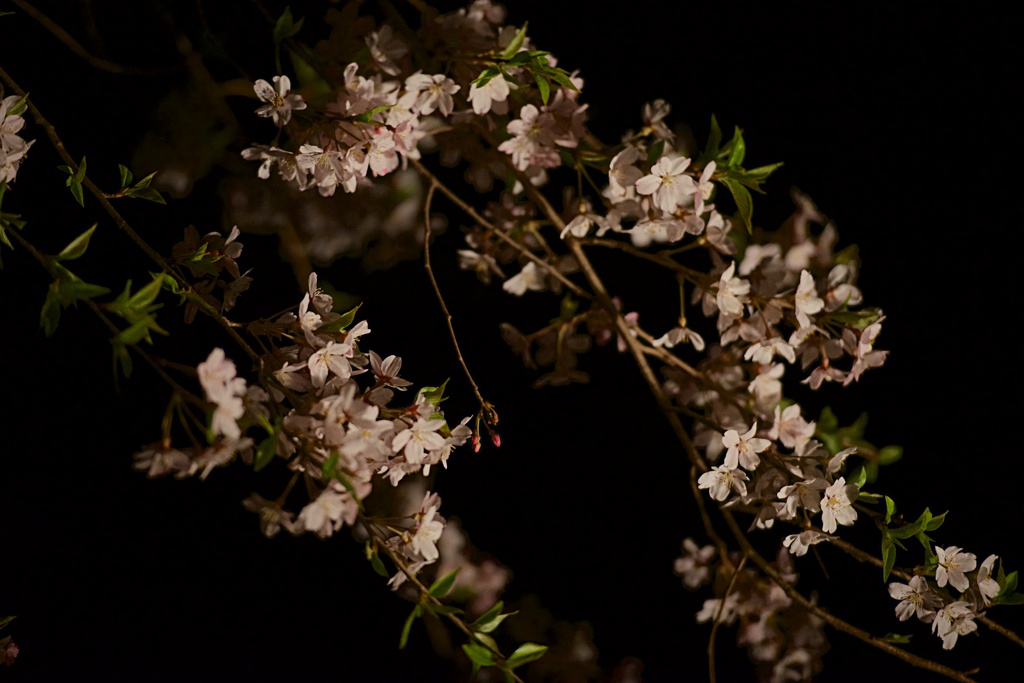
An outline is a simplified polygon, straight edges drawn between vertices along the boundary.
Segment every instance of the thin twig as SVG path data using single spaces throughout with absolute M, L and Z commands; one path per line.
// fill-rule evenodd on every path
M 12 0 L 13 4 L 41 25 L 57 39 L 92 67 L 118 75 L 145 76 L 163 75 L 177 72 L 182 69 L 181 65 L 149 68 L 123 65 L 92 54 L 84 47 L 63 28 L 25 0 Z
M 104 192 L 97 187 L 88 176 L 83 176 L 82 183 L 96 198 L 120 230 L 126 234 L 161 270 L 169 273 L 199 308 L 216 321 L 254 362 L 259 356 L 235 329 L 236 325 L 213 307 L 192 289 L 191 284 L 170 266 L 127 222 L 113 206 Z M 43 129 L 61 158 L 73 173 L 77 173 L 79 167 L 65 147 L 54 128 L 29 99 L 27 106 L 37 124 Z M 26 94 L 4 69 L 0 66 L 0 78 L 18 95 L 24 97 Z
M 492 423 L 497 421 L 496 413 L 492 404 L 484 398 L 468 367 L 461 350 L 452 322 L 452 317 L 433 272 L 430 256 L 430 244 L 432 236 L 430 212 L 431 213 L 432 201 L 435 191 L 438 187 L 436 183 L 432 182 L 429 187 L 426 196 L 424 206 L 424 266 L 434 292 L 442 310 L 457 359 L 484 413 L 485 421 L 489 428 Z
M 410 162 L 417 171 L 433 184 L 450 200 L 478 224 L 490 233 L 515 249 L 523 256 L 534 262 L 578 296 L 589 300 L 594 299 L 592 295 L 581 288 L 545 260 L 538 257 L 518 242 L 510 237 L 490 223 L 473 208 L 449 188 L 418 160 L 410 159 Z
M 728 585 L 725 592 L 721 598 L 712 626 L 708 644 L 707 651 L 709 670 L 709 683 L 716 683 L 715 647 L 717 632 L 721 622 L 721 619 L 727 599 L 735 586 L 742 570 L 746 563 L 748 556 L 744 553 L 737 567 L 734 569 Z

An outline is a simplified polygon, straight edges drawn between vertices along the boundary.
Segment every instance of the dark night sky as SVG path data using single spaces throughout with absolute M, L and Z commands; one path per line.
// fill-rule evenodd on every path
M 666 14 L 669 3 L 622 4 L 612 13 L 591 3 L 515 2 L 511 22 L 530 21 L 530 36 L 568 69 L 581 68 L 593 128 L 606 140 L 637 124 L 642 103 L 662 96 L 703 141 L 711 114 L 745 130 L 751 164 L 786 161 L 755 210 L 769 226 L 790 213 L 786 189 L 798 185 L 837 223 L 842 245 L 859 243 L 866 304 L 882 306 L 888 317 L 879 345 L 893 351 L 885 367 L 845 391 L 827 387 L 804 406 L 813 413 L 829 402 L 846 422 L 868 409 L 870 440 L 904 445 L 906 458 L 886 473 L 882 485 L 907 512 L 952 510 L 937 539 L 983 556 L 1000 553 L 1012 569 L 1024 564 L 1015 515 L 1020 370 L 1015 323 L 1020 173 L 1009 97 L 1020 81 L 1020 57 L 1007 15 L 863 5 L 695 3 Z M 47 277 L 24 253 L 4 252 L 0 280 L 0 357 L 4 358 L 0 499 L 0 614 L 19 614 L 9 630 L 22 649 L 17 666 L 0 674 L 10 681 L 89 680 L 119 681 L 444 680 L 448 672 L 431 653 L 418 625 L 406 653 L 394 648 L 407 608 L 367 566 L 345 534 L 323 543 L 312 537 L 264 539 L 239 501 L 262 484 L 240 465 L 200 481 L 149 481 L 129 468 L 131 452 L 158 437 L 166 390 L 144 370 L 114 390 L 105 335 L 85 310 L 67 312 L 52 340 L 36 330 Z M 469 360 L 486 394 L 501 409 L 504 447 L 457 455 L 437 483 L 446 515 L 460 518 L 474 542 L 514 569 L 507 599 L 535 593 L 560 620 L 591 622 L 605 667 L 633 655 L 645 660 L 649 681 L 701 680 L 708 628 L 692 624 L 704 594 L 688 594 L 670 570 L 683 536 L 700 534 L 680 451 L 629 361 L 604 348 L 582 357 L 591 385 L 529 391 L 534 374 L 518 366 L 498 336 L 497 324 L 507 320 L 525 328 L 552 316 L 477 286 L 472 276 L 453 270 L 459 231 L 450 228 L 433 251 Z M 0 17 L 0 65 L 22 84 L 61 133 L 74 156 L 113 164 L 130 158 L 140 124 L 166 87 L 161 82 L 92 72 L 29 18 Z M 421 385 L 453 377 L 449 416 L 471 413 L 472 397 L 455 367 L 439 313 L 417 262 L 368 276 L 350 261 L 324 271 L 338 287 L 365 297 L 363 312 L 373 327 L 371 348 L 405 357 L 405 374 Z M 28 236 L 55 251 L 100 215 L 76 210 L 53 168 L 58 162 L 38 126 L 29 122 L 26 134 L 39 140 L 8 198 L 29 220 Z M 845 557 L 825 552 L 832 582 L 824 581 L 810 556 L 799 568 L 837 614 L 858 616 L 878 634 L 899 628 L 875 569 L 846 568 Z M 216 191 L 201 184 L 191 198 L 166 209 L 133 205 L 125 213 L 150 238 L 171 244 L 188 221 L 206 231 L 220 227 Z M 268 237 L 247 236 L 243 267 L 256 265 L 256 284 L 245 300 L 254 317 L 301 299 Z M 100 29 L 159 59 L 174 56 L 146 3 L 97 3 Z M 238 58 L 258 78 L 273 69 L 264 23 L 247 2 L 212 17 L 242 51 Z M 832 632 L 823 681 L 854 681 L 866 666 L 890 679 L 929 680 Z M 1022 659 L 988 633 L 959 643 L 951 663 L 993 667 Z M 204 338 L 156 348 L 194 365 L 221 339 L 205 322 L 196 324 Z M 719 635 L 724 680 L 754 680 L 729 628 Z M 107 222 L 96 245 L 143 274 L 132 250 Z M 906 626 L 925 655 L 940 655 L 938 641 L 917 623 Z M 85 271 L 121 280 L 121 264 L 92 264 Z M 79 14 L 64 8 L 68 30 L 79 32 Z M 996 612 L 992 616 L 1020 629 L 1024 618 Z M 306 31 L 320 32 L 318 10 L 309 12 Z M 850 535 L 873 545 L 877 538 L 866 528 Z M 245 120 L 252 102 L 235 100 L 236 113 Z

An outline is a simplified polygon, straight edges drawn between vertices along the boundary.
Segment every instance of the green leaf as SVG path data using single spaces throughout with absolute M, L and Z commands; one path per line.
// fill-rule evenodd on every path
M 502 53 L 500 57 L 504 60 L 509 60 L 517 54 L 525 41 L 528 22 L 524 22 L 523 26 L 518 30 L 512 40 Z
M 337 465 L 340 456 L 338 449 L 332 449 L 328 458 L 322 467 L 322 481 L 326 482 L 335 478 L 337 471 Z
M 84 282 L 79 279 L 75 278 L 73 279 L 62 279 L 60 285 L 60 294 L 62 303 L 64 306 L 76 304 L 79 301 L 105 295 L 110 292 L 109 288 Z
M 831 408 L 827 406 L 822 409 L 819 419 L 817 422 L 817 433 L 826 433 L 833 432 L 838 426 L 838 419 Z
M 881 639 L 886 642 L 893 644 L 908 644 L 913 636 L 909 635 L 890 633 L 886 633 Z
M 865 484 L 867 477 L 867 473 L 864 465 L 860 465 L 850 474 L 847 480 L 847 484 L 855 485 L 859 488 Z
M 649 164 L 654 164 L 660 159 L 663 153 L 665 145 L 665 140 L 659 140 L 649 147 L 647 160 Z
M 55 281 L 49 285 L 47 293 L 40 315 L 40 326 L 43 330 L 46 337 L 52 336 L 55 332 L 59 323 L 61 311 L 61 307 L 59 293 L 59 283 Z
M 418 605 L 409 615 L 404 623 L 399 642 L 399 649 L 403 649 L 406 647 L 413 623 L 421 612 Z
M 485 647 L 476 643 L 468 643 L 462 645 L 462 649 L 473 664 L 475 673 L 481 666 L 493 666 L 495 662 L 493 653 Z
M 372 124 L 377 122 L 373 118 L 376 114 L 392 109 L 393 105 L 381 105 L 356 116 L 352 117 L 353 120 L 361 123 Z
M 857 311 L 841 311 L 830 314 L 830 317 L 835 321 L 854 326 L 859 329 L 863 329 L 877 321 L 882 315 L 882 309 L 871 308 Z
M 510 669 L 514 669 L 526 664 L 542 658 L 547 651 L 549 647 L 533 643 L 525 643 L 518 647 L 507 660 L 507 665 Z
M 29 96 L 29 93 L 22 96 L 11 105 L 9 106 L 7 114 L 9 116 L 20 116 L 27 110 L 27 100 Z M 13 12 L 9 12 L 5 14 L 13 14 Z
M 731 168 L 737 168 L 741 167 L 746 153 L 746 148 L 741 129 L 737 126 L 735 129 L 733 140 L 731 142 L 731 151 L 725 166 Z
M 891 572 L 895 562 L 896 552 L 894 541 L 891 535 L 883 530 L 882 545 L 883 573 L 883 582 L 887 581 Z
M 153 343 L 149 334 L 150 328 L 150 323 L 153 322 L 152 317 L 146 316 L 133 323 L 126 329 L 121 331 L 118 336 L 119 340 L 127 346 L 133 346 L 144 339 L 148 342 Z
M 74 179 L 80 183 L 84 180 L 86 172 L 87 164 L 86 157 L 83 156 L 77 171 L 74 175 Z
M 1002 585 L 1001 593 L 1007 593 L 1005 594 L 1013 593 L 1016 589 L 1018 585 L 1018 571 L 1014 571 L 1006 575 L 1005 580 Z
M 941 527 L 945 520 L 945 518 L 948 513 L 948 511 L 930 518 L 924 525 L 924 529 L 928 531 L 934 531 Z
M 488 633 L 494 630 L 494 627 L 486 628 L 495 620 L 502 616 L 502 612 L 504 605 L 503 601 L 499 600 L 486 611 L 477 618 L 470 626 L 471 630 Z
M 728 178 L 724 178 L 720 180 L 729 190 L 737 206 L 737 211 L 744 226 L 748 233 L 752 232 L 752 198 L 748 189 L 736 180 Z
M 885 495 L 886 514 L 883 523 L 887 525 L 890 523 L 892 516 L 895 512 L 896 506 L 893 500 L 889 497 Z
M 696 168 L 704 169 L 711 161 L 718 159 L 722 136 L 720 126 L 714 114 L 712 114 L 708 141 L 695 164 Z
M 534 73 L 533 75 L 542 99 L 542 103 L 547 106 L 550 94 L 550 83 L 546 77 L 538 73 Z
M 0 629 L 3 629 L 15 619 L 18 617 L 14 616 L 8 616 L 6 617 L 0 618 Z
M 164 281 L 163 273 L 150 273 L 152 280 L 144 287 L 140 289 L 132 296 L 128 299 L 127 304 L 129 307 L 137 309 L 144 309 L 152 304 L 163 287 Z
M 491 65 L 485 68 L 471 84 L 472 85 L 476 85 L 477 88 L 482 88 L 491 80 L 502 73 L 499 67 Z
M 304 18 L 295 23 L 289 6 L 287 6 L 276 22 L 273 32 L 273 38 L 276 44 L 296 35 L 303 25 Z
M 84 196 L 81 183 L 80 181 L 72 179 L 70 185 L 69 184 L 70 191 L 73 197 L 80 206 L 84 208 Z
M 901 446 L 893 445 L 888 445 L 879 450 L 877 461 L 879 465 L 885 466 L 890 465 L 900 460 L 903 454 L 903 449 Z
M 260 443 L 257 449 L 254 460 L 254 471 L 260 471 L 272 461 L 276 453 L 277 442 L 277 438 L 275 434 L 271 434 Z
M 1024 594 L 1020 593 L 1014 593 L 998 599 L 998 604 L 1009 605 L 1019 605 L 1024 604 Z M 993 603 L 997 602 L 993 599 Z
M 116 337 L 113 337 L 112 343 L 114 347 L 113 356 L 115 380 L 119 369 L 125 378 L 129 378 L 132 373 L 133 365 L 130 353 L 125 345 Z
M 91 228 L 81 234 L 70 243 L 58 254 L 54 258 L 61 260 L 73 260 L 83 256 L 88 247 L 91 237 L 98 225 L 94 224 Z
M 345 330 L 351 325 L 355 318 L 356 314 L 363 304 L 361 303 L 352 309 L 343 314 L 337 319 L 328 324 L 318 328 L 317 332 L 339 332 Z
M 148 187 L 134 187 L 125 191 L 125 196 L 142 199 L 156 203 L 166 205 L 166 201 L 162 195 L 155 189 Z
M 124 165 L 118 164 L 119 173 L 120 177 L 120 187 L 122 190 L 128 187 L 133 179 L 133 175 L 131 171 Z
M 451 380 L 448 377 L 443 384 L 437 387 L 425 387 L 421 388 L 417 395 L 417 401 L 420 397 L 434 405 L 438 405 L 447 398 L 443 396 L 447 383 Z
M 438 579 L 428 588 L 428 593 L 432 596 L 439 599 L 445 596 L 450 591 L 461 568 L 457 567 L 444 576 Z
M 379 575 L 387 579 L 389 575 L 379 555 L 368 540 L 365 547 L 366 556 L 374 571 Z

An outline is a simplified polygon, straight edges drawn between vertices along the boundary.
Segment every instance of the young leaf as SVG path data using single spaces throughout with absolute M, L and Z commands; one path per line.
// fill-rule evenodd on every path
M 463 650 L 472 663 L 474 672 L 478 671 L 481 666 L 492 666 L 496 663 L 492 652 L 485 647 L 475 643 L 468 643 L 461 646 Z
M 525 22 L 521 28 L 516 33 L 512 40 L 501 55 L 501 59 L 508 60 L 515 56 L 519 51 L 525 41 L 528 22 Z
M 366 547 L 368 560 L 369 560 L 372 568 L 377 574 L 385 578 L 389 576 L 387 571 L 378 553 L 372 547 L 368 541 Z
M 118 164 L 120 179 L 120 189 L 126 189 L 130 184 L 133 178 L 132 172 L 124 165 Z
M 282 14 L 278 19 L 273 30 L 273 40 L 278 43 L 297 34 L 304 22 L 304 18 L 295 23 L 289 6 L 286 6 Z
M 884 524 L 888 525 L 891 520 L 892 516 L 895 512 L 896 508 L 894 501 L 889 497 L 885 495 L 886 514 L 884 520 Z
M 15 619 L 18 617 L 14 616 L 8 616 L 6 617 L 0 618 L 0 629 L 4 628 Z
M 277 438 L 275 434 L 271 434 L 260 443 L 257 449 L 254 461 L 254 471 L 260 471 L 272 461 L 276 452 L 277 442 Z
M 877 460 L 878 464 L 884 466 L 892 464 L 900 460 L 903 454 L 903 449 L 901 446 L 893 445 L 888 445 L 879 450 Z
M 911 635 L 898 634 L 892 633 L 888 633 L 882 637 L 883 641 L 894 644 L 905 644 L 909 643 L 912 637 Z
M 418 393 L 417 399 L 422 398 L 434 405 L 437 405 L 445 400 L 444 393 L 447 383 L 451 380 L 448 377 L 443 384 L 438 387 L 422 387 Z
M 539 73 L 534 72 L 533 75 L 542 99 L 542 103 L 547 106 L 550 94 L 550 83 L 547 78 Z
M 518 648 L 507 660 L 507 665 L 510 669 L 514 669 L 526 664 L 542 658 L 547 651 L 549 647 L 533 643 L 525 643 Z
M 752 232 L 752 198 L 748 189 L 736 180 L 729 178 L 722 178 L 721 181 L 729 190 L 737 206 L 737 210 L 741 220 L 748 233 Z
M 457 567 L 452 571 L 438 579 L 428 588 L 428 593 L 435 598 L 442 598 L 450 591 L 461 568 Z
M 399 649 L 404 649 L 406 646 L 414 620 L 418 617 L 421 611 L 418 606 L 409 615 L 404 623 L 399 642 Z
M 895 562 L 896 552 L 893 537 L 883 529 L 882 547 L 883 569 L 883 582 L 887 581 Z
M 62 251 L 54 257 L 59 260 L 73 260 L 82 256 L 86 251 L 88 247 L 90 239 L 98 224 L 94 225 L 77 237 L 62 250 Z
M 731 145 L 731 149 L 729 157 L 725 165 L 730 168 L 737 168 L 741 167 L 746 153 L 745 143 L 743 138 L 741 129 L 736 127 Z
M 61 311 L 61 307 L 59 297 L 59 283 L 55 281 L 49 286 L 46 297 L 40 315 L 40 326 L 43 330 L 46 337 L 52 336 L 55 332 L 59 323 Z
M 337 319 L 328 324 L 318 328 L 318 332 L 324 332 L 326 333 L 343 331 L 351 325 L 362 303 L 360 303 L 352 309 L 343 314 Z

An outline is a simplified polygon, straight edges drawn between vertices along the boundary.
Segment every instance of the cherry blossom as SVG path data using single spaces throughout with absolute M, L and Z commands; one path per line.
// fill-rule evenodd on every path
M 267 103 L 256 110 L 257 115 L 272 118 L 276 126 L 283 127 L 290 121 L 291 112 L 305 109 L 307 106 L 300 94 L 290 93 L 291 85 L 289 77 L 285 75 L 273 77 L 274 86 L 265 80 L 260 79 L 255 82 L 254 89 L 260 100 Z
M 736 469 L 739 465 L 750 471 L 755 470 L 761 461 L 757 454 L 766 450 L 771 444 L 770 440 L 754 437 L 757 430 L 757 422 L 755 421 L 749 430 L 742 435 L 736 430 L 727 430 L 722 439 L 723 445 L 728 449 L 725 457 L 724 466 L 730 469 Z
M 895 610 L 896 615 L 900 621 L 905 621 L 916 614 L 917 618 L 926 623 L 932 622 L 936 614 L 936 608 L 942 604 L 941 597 L 931 590 L 925 578 L 921 576 L 915 576 L 910 579 L 909 584 L 895 582 L 888 584 L 888 591 L 891 597 L 900 601 Z
M 835 532 L 838 524 L 846 526 L 852 525 L 857 520 L 857 510 L 852 506 L 860 491 L 856 485 L 847 485 L 844 477 L 840 477 L 832 485 L 827 488 L 821 501 L 822 517 L 822 529 L 829 534 Z
M 692 161 L 688 158 L 684 157 L 671 158 L 663 156 L 652 168 L 650 174 L 636 181 L 635 186 L 637 192 L 642 195 L 651 195 L 656 206 L 664 212 L 673 213 L 681 201 L 696 192 L 696 185 L 691 177 L 684 173 Z
M 969 587 L 969 580 L 964 573 L 974 570 L 977 565 L 976 556 L 971 553 L 964 553 L 960 547 L 950 546 L 944 549 L 938 546 L 934 546 L 938 563 L 935 576 L 937 585 L 941 588 L 949 584 L 964 593 Z

